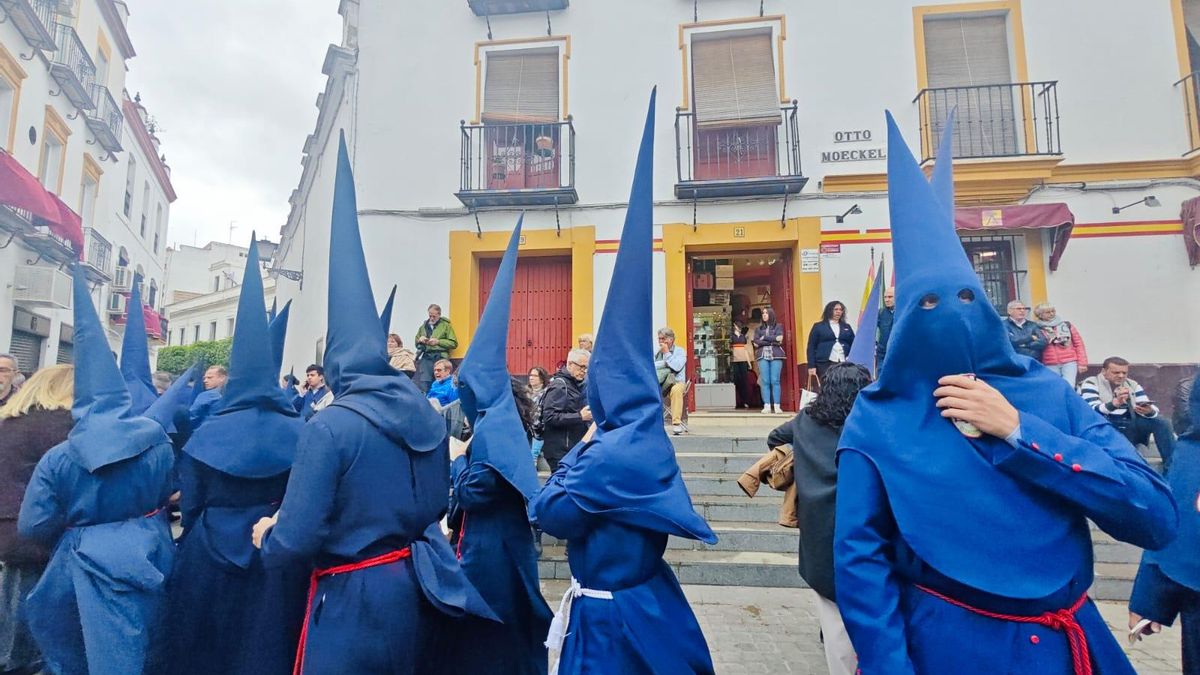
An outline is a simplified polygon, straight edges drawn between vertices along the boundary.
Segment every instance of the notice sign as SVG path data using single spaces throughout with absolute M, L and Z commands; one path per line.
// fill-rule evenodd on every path
M 822 243 L 819 250 L 822 255 L 826 257 L 836 257 L 840 255 L 841 251 L 841 243 Z
M 801 249 L 801 273 L 816 273 L 820 271 L 820 249 Z

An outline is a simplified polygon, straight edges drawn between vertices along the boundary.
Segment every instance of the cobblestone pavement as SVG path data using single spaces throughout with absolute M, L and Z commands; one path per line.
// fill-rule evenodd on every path
M 721 675 L 752 673 L 823 675 L 827 673 L 819 635 L 814 592 L 806 589 L 704 586 L 684 586 L 684 590 L 698 618 L 710 647 L 717 673 Z M 1122 603 L 1098 603 L 1102 614 L 1129 655 L 1139 675 L 1176 675 L 1181 672 L 1179 627 L 1165 628 L 1163 633 L 1146 639 L 1131 648 L 1126 641 L 1127 609 Z M 565 582 L 543 583 L 548 602 L 555 609 L 565 586 Z

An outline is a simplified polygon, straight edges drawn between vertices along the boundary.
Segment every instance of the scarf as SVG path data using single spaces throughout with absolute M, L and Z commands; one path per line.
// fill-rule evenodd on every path
M 1044 331 L 1050 343 L 1060 346 L 1065 346 L 1071 343 L 1071 325 L 1061 318 L 1057 316 L 1049 321 L 1038 320 L 1034 322 Z

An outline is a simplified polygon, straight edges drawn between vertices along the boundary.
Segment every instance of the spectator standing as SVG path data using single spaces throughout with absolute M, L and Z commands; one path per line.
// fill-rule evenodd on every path
M 438 408 L 444 408 L 454 402 L 459 400 L 459 393 L 453 377 L 454 367 L 452 362 L 447 359 L 442 359 L 434 364 L 433 373 L 435 379 L 427 393 L 427 398 L 438 402 Z
M 416 371 L 415 353 L 410 349 L 404 347 L 402 340 L 399 335 L 392 333 L 388 335 L 387 349 L 388 348 L 389 363 L 392 367 L 408 376 L 410 379 L 414 378 Z
M 203 385 L 205 390 L 198 395 L 189 409 L 189 417 L 193 431 L 201 425 L 207 417 L 216 411 L 222 394 L 223 388 L 228 378 L 228 370 L 222 365 L 213 365 L 206 369 L 203 378 Z
M 591 410 L 587 405 L 586 394 L 582 385 L 587 375 L 590 352 L 578 349 L 569 351 L 566 364 L 550 380 L 542 402 L 542 436 L 544 440 L 543 452 L 552 472 L 557 470 L 559 462 L 584 436 L 592 420 Z
M 895 290 L 892 286 L 884 290 L 883 299 L 883 306 L 879 311 L 877 322 L 876 349 L 876 361 L 877 367 L 883 364 L 895 319 Z
M 152 380 L 157 394 L 160 396 L 170 387 L 173 381 L 171 374 L 165 371 L 156 371 L 152 376 Z
M 17 389 L 16 377 L 19 373 L 19 364 L 16 357 L 10 354 L 4 353 L 0 355 L 0 406 L 5 405 Z
M 530 370 L 528 377 L 528 383 L 525 390 L 525 398 L 530 402 L 530 416 L 529 425 L 531 441 L 531 451 L 535 465 L 542 452 L 544 441 L 542 436 L 541 403 L 545 393 L 549 379 L 547 371 L 539 365 Z
M 0 410 L 0 503 L 0 673 L 36 673 L 42 668 L 41 657 L 24 620 L 26 598 L 42 575 L 50 556 L 49 549 L 18 537 L 16 523 L 24 493 L 37 463 L 48 450 L 66 439 L 74 423 L 72 415 L 74 368 L 69 365 L 56 365 L 38 371 Z
M 676 334 L 670 327 L 662 327 L 657 332 L 659 349 L 655 354 L 654 362 L 661 388 L 666 394 L 668 399 L 673 435 L 683 434 L 683 408 L 686 385 L 686 371 L 687 357 L 686 350 L 676 344 Z
M 1046 344 L 1041 359 L 1044 365 L 1062 376 L 1071 387 L 1075 387 L 1079 372 L 1086 369 L 1088 364 L 1085 346 L 1075 326 L 1057 316 L 1056 309 L 1051 303 L 1040 303 L 1034 309 L 1034 317 L 1046 340 Z
M 592 352 L 594 345 L 594 336 L 590 333 L 584 333 L 579 336 L 577 340 L 577 348 L 585 351 Z
M 807 357 L 810 368 L 815 364 L 818 380 L 822 380 L 825 372 L 832 364 L 844 362 L 849 354 L 855 337 L 853 329 L 846 320 L 844 304 L 836 300 L 828 303 L 824 308 L 821 321 L 813 325 L 809 335 L 807 350 Z
M 333 401 L 333 393 L 327 385 L 325 379 L 325 372 L 322 366 L 313 363 L 306 370 L 306 379 L 301 391 L 294 397 L 292 402 L 293 406 L 302 416 L 305 421 L 309 419 L 317 412 L 328 406 Z
M 752 340 L 759 368 L 759 382 L 763 403 L 762 413 L 767 414 L 781 411 L 781 397 L 780 378 L 783 364 L 786 359 L 786 354 L 782 346 L 785 337 L 784 328 L 777 322 L 774 310 L 768 307 L 761 310 L 762 321 L 755 330 Z
M 1080 386 L 1080 392 L 1086 402 L 1112 424 L 1134 445 L 1146 443 L 1152 436 L 1162 459 L 1162 469 L 1164 473 L 1169 469 L 1175 446 L 1175 437 L 1169 422 L 1159 416 L 1159 409 L 1136 381 L 1128 377 L 1130 362 L 1120 357 L 1113 356 L 1105 359 L 1100 374 L 1085 379 Z
M 754 364 L 754 357 L 752 347 L 749 343 L 750 335 L 745 323 L 739 320 L 735 320 L 732 325 L 731 340 L 731 378 L 735 386 L 735 394 L 736 408 L 750 408 L 755 406 L 755 397 L 751 382 L 751 374 Z
M 1003 321 L 1010 341 L 1015 351 L 1019 354 L 1040 361 L 1047 344 L 1045 336 L 1037 325 L 1026 319 L 1028 308 L 1019 299 L 1007 303 L 1007 317 Z
M 438 361 L 446 358 L 450 350 L 455 349 L 458 344 L 454 329 L 449 320 L 443 317 L 441 307 L 432 303 L 428 308 L 428 319 L 418 328 L 415 340 L 417 352 L 416 375 L 415 380 L 422 392 L 427 392 L 434 379 L 434 366 Z

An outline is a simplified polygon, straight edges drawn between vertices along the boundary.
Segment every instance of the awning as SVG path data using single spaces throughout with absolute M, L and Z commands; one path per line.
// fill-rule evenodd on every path
M 1190 266 L 1195 267 L 1200 264 L 1200 196 L 1183 202 L 1181 210 L 1181 218 L 1183 225 L 1183 233 L 1184 243 Z
M 60 216 L 51 194 L 44 188 L 34 175 L 27 170 L 10 154 L 0 149 L 0 204 L 28 211 L 35 216 L 48 220 L 57 220 Z
M 979 231 L 1025 229 L 1053 229 L 1053 242 L 1049 259 L 1049 270 L 1056 271 L 1071 234 L 1075 221 L 1073 214 L 1065 203 L 1039 204 L 1003 206 L 959 207 L 955 209 L 955 227 L 959 230 Z
M 33 220 L 35 224 L 47 226 L 52 233 L 70 242 L 78 256 L 82 259 L 84 248 L 84 237 L 81 217 L 71 209 L 54 194 L 47 192 L 48 196 L 56 207 L 56 216 L 52 219 L 37 217 Z

